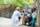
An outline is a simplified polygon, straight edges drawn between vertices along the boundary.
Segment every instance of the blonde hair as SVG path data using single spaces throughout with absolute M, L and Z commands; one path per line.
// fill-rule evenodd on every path
M 24 10 L 20 8 L 22 7 L 16 7 L 16 10 Z
M 16 10 L 20 10 L 20 7 L 16 7 Z

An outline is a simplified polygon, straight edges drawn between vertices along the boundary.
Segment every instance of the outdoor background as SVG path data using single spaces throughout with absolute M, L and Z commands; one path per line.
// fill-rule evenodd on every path
M 0 0 L 0 22 L 6 22 L 5 18 L 7 18 L 7 20 L 10 20 L 10 19 L 8 19 L 8 18 L 11 18 L 11 16 L 12 16 L 13 12 L 17 6 L 21 7 L 22 10 L 24 8 L 26 9 L 26 6 L 27 8 L 32 8 L 33 6 L 35 7 L 35 6 L 37 6 L 37 21 L 39 23 L 39 27 L 40 27 L 40 0 Z M 1 23 L 0 23 L 1 26 Z M 4 17 L 6 17 L 4 18 Z M 8 21 L 7 22 L 8 22 Z M 10 22 L 10 21 L 9 21 Z M 3 23 L 2 23 L 3 24 Z M 7 24 L 6 24 L 7 25 Z

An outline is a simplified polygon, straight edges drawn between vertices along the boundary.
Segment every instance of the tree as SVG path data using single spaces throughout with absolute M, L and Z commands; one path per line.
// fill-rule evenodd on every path
M 0 0 L 1 1 L 3 2 L 0 2 L 0 4 L 13 4 L 11 5 L 15 4 L 16 6 L 23 7 L 26 5 L 26 6 L 29 5 L 27 6 L 32 6 L 33 0 Z

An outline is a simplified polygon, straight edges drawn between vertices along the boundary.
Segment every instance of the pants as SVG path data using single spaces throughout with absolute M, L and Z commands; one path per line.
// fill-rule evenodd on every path
M 32 27 L 35 27 L 35 22 L 33 22 L 32 25 Z
M 29 21 L 27 22 L 31 22 L 32 20 L 32 16 L 28 17 L 28 19 Z
M 32 27 L 35 27 L 36 19 L 37 18 L 32 18 Z

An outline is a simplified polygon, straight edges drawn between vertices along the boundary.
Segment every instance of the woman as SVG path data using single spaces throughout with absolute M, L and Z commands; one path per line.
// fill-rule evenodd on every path
M 13 14 L 11 18 L 11 23 L 13 27 L 17 27 L 17 25 L 19 22 L 19 18 L 21 15 L 20 11 L 20 7 L 17 7 Z

